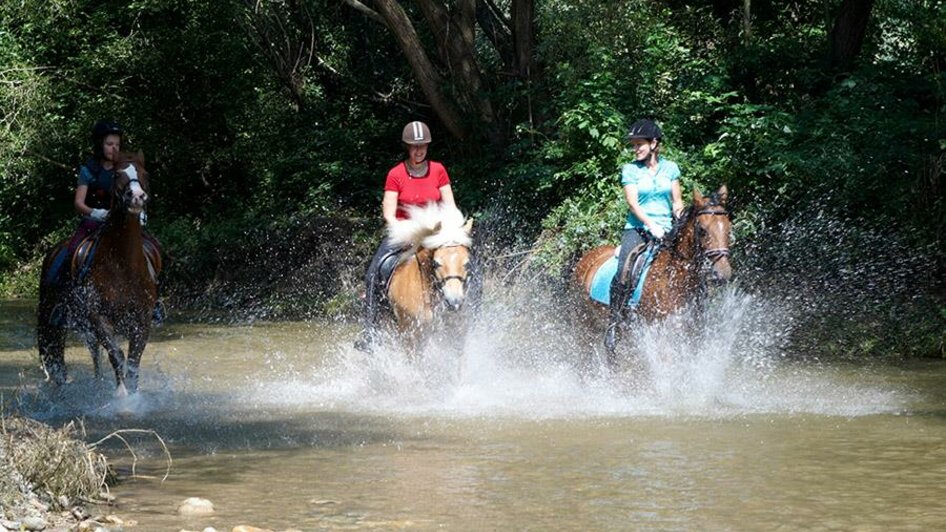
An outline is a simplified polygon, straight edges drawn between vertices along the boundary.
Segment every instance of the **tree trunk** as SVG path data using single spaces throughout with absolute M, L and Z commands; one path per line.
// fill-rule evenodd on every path
M 442 90 L 444 86 L 444 81 L 434 67 L 423 47 L 412 23 L 398 2 L 394 0 L 375 0 L 378 11 L 384 20 L 386 25 L 394 35 L 402 51 L 410 64 L 416 80 L 443 124 L 454 137 L 461 139 L 466 138 L 466 132 L 459 115 L 455 108 L 447 100 Z
M 530 80 L 534 72 L 534 0 L 513 0 L 512 8 L 513 31 L 516 63 L 515 64 L 517 76 L 524 80 Z
M 843 0 L 841 7 L 830 34 L 830 42 L 831 46 L 829 60 L 830 69 L 834 71 L 846 71 L 853 65 L 862 47 L 874 0 Z
M 438 0 L 417 0 L 418 5 L 423 13 L 437 42 L 444 63 L 448 65 L 453 79 L 463 98 L 476 112 L 478 120 L 484 127 L 491 142 L 497 143 L 501 142 L 501 134 L 494 108 L 485 90 L 480 71 L 475 58 L 475 0 L 457 0 L 455 7 L 456 16 L 451 17 L 442 3 Z

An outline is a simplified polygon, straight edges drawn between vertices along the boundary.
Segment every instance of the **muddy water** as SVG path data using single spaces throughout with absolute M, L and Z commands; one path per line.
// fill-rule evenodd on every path
M 157 331 L 144 356 L 141 393 L 128 400 L 113 399 L 111 378 L 97 385 L 85 349 L 74 343 L 66 352 L 74 382 L 59 391 L 44 387 L 32 338 L 30 303 L 0 304 L 0 384 L 9 407 L 53 423 L 81 417 L 91 440 L 123 428 L 149 428 L 159 432 L 174 458 L 169 477 L 161 483 L 167 463 L 153 437 L 127 434 L 137 454 L 136 477 L 112 488 L 118 499 L 114 513 L 138 520 L 138 530 L 227 529 L 241 523 L 276 529 L 453 529 L 457 530 L 730 529 L 943 529 L 946 514 L 946 363 L 893 361 L 863 365 L 803 362 L 783 351 L 787 316 L 748 296 L 732 293 L 717 303 L 713 331 L 686 335 L 672 325 L 638 331 L 618 375 L 578 371 L 575 360 L 592 352 L 590 345 L 576 336 L 569 316 L 525 314 L 511 301 L 488 304 L 482 321 L 431 345 L 415 363 L 391 347 L 368 357 L 349 348 L 353 326 L 333 323 L 171 324 Z M 176 505 L 190 495 L 212 499 L 218 513 L 206 518 L 179 518 Z M 131 454 L 114 441 L 108 452 L 125 476 L 131 474 Z

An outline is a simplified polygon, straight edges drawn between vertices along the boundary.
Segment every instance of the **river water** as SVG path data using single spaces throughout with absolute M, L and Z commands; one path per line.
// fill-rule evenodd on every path
M 107 452 L 126 480 L 111 489 L 118 498 L 110 512 L 139 521 L 136 530 L 227 529 L 241 523 L 275 529 L 634 530 L 946 529 L 946 362 L 932 361 L 821 362 L 786 351 L 785 332 L 791 329 L 791 315 L 735 289 L 720 296 L 704 328 L 697 331 L 671 323 L 637 329 L 617 374 L 578 368 L 593 346 L 577 332 L 580 319 L 568 312 L 533 310 L 501 297 L 484 306 L 478 322 L 434 341 L 414 362 L 391 346 L 367 356 L 348 347 L 355 332 L 352 324 L 314 321 L 242 324 L 172 323 L 156 330 L 143 358 L 141 392 L 129 399 L 114 399 L 111 374 L 102 385 L 92 378 L 88 353 L 76 342 L 66 351 L 73 382 L 59 391 L 42 384 L 32 329 L 33 302 L 0 302 L 0 384 L 8 408 L 55 424 L 79 417 L 92 441 L 118 429 L 154 429 L 167 445 L 174 462 L 165 481 L 166 459 L 153 436 L 126 433 L 136 458 L 113 438 Z M 217 511 L 212 517 L 178 517 L 177 504 L 191 495 L 211 499 Z

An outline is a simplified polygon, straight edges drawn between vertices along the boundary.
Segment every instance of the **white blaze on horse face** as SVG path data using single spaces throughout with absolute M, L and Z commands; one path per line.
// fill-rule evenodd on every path
M 146 198 L 146 194 L 140 184 L 136 167 L 134 164 L 130 164 L 123 170 L 130 179 L 129 186 L 132 193 L 132 207 L 141 208 Z
M 466 265 L 468 254 L 465 247 L 460 246 L 450 246 L 450 247 L 438 249 L 433 256 L 439 265 L 435 274 L 442 283 L 441 290 L 444 300 L 450 309 L 457 310 L 462 306 L 465 298 L 465 281 L 467 276 Z

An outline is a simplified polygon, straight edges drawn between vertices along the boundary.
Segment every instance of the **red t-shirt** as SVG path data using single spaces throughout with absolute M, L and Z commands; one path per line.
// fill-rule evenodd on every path
M 416 177 L 410 177 L 404 162 L 399 163 L 388 172 L 385 184 L 384 190 L 398 192 L 398 206 L 396 214 L 397 219 L 404 219 L 409 218 L 404 208 L 409 205 L 423 206 L 430 202 L 437 202 L 441 200 L 440 188 L 450 184 L 449 177 L 445 168 L 440 162 L 428 161 L 428 171 L 424 176 Z

